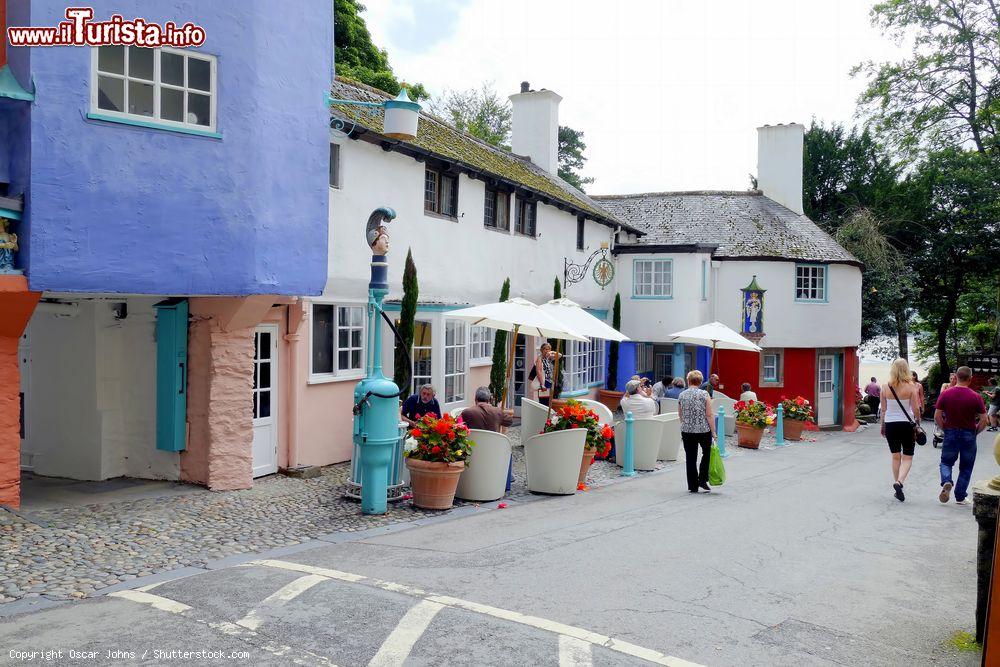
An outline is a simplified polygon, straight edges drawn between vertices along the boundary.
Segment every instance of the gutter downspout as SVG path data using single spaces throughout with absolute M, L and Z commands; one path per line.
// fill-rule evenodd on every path
M 298 439 L 299 435 L 298 424 L 299 419 L 298 410 L 298 394 L 301 389 L 298 376 L 299 358 L 299 342 L 301 338 L 300 328 L 305 319 L 305 305 L 302 299 L 298 299 L 293 303 L 288 305 L 286 309 L 286 331 L 284 338 L 287 344 L 288 359 L 287 370 L 289 381 L 289 386 L 287 404 L 287 456 L 286 469 L 292 469 L 298 467 Z

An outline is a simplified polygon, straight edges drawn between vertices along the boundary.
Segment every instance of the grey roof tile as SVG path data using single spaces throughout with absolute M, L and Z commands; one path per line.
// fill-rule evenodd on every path
M 712 256 L 719 258 L 777 258 L 810 261 L 860 264 L 859 261 L 805 215 L 800 215 L 764 196 L 758 191 L 696 191 L 594 196 L 596 202 L 625 222 L 646 232 L 637 242 L 616 246 L 650 246 L 699 244 L 718 246 Z

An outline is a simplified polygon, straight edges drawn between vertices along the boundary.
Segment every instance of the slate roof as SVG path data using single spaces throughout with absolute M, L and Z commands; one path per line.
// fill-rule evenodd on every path
M 540 201 L 561 207 L 610 226 L 620 226 L 635 233 L 642 233 L 617 218 L 581 191 L 522 157 L 495 147 L 453 127 L 435 116 L 421 112 L 417 137 L 409 142 L 386 139 L 398 145 L 397 150 L 419 154 L 429 154 L 447 162 L 461 166 L 472 174 L 483 174 L 527 190 L 538 197 Z M 330 95 L 336 99 L 379 103 L 393 97 L 384 92 L 342 77 L 337 77 L 331 86 Z M 355 122 L 369 132 L 380 137 L 383 113 L 381 109 L 360 107 L 334 103 L 330 109 L 336 115 Z
M 861 266 L 859 261 L 805 215 L 800 215 L 755 191 L 694 191 L 595 196 L 595 201 L 624 221 L 646 232 L 637 242 L 616 245 L 616 251 L 634 252 L 646 246 L 716 246 L 712 257 L 720 259 L 751 258 L 846 263 Z

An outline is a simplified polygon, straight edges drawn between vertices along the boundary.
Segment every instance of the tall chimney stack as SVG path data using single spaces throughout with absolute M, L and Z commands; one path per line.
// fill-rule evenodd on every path
M 758 156 L 757 179 L 758 189 L 767 197 L 791 210 L 799 215 L 803 215 L 803 169 L 804 125 L 796 123 L 773 125 L 767 125 L 757 128 L 758 138 Z
M 521 83 L 520 92 L 510 96 L 512 108 L 511 131 L 511 150 L 516 154 L 529 157 L 533 163 L 553 174 L 558 173 L 558 106 L 562 98 L 553 91 L 543 89 L 538 91 L 531 91 L 527 81 Z

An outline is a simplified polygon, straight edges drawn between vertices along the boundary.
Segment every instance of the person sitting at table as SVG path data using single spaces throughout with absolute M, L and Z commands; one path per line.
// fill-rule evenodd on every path
M 657 402 L 642 393 L 640 380 L 632 379 L 626 385 L 626 395 L 621 399 L 620 406 L 624 413 L 631 412 L 634 419 L 654 417 L 657 413 Z
M 501 427 L 511 426 L 514 413 L 512 409 L 503 410 L 499 407 L 492 404 L 493 396 L 488 386 L 480 386 L 475 393 L 475 405 L 467 408 L 461 413 L 462 421 L 471 429 L 499 432 Z
M 756 402 L 759 400 L 756 394 L 752 389 L 751 383 L 744 382 L 741 388 L 742 392 L 739 399 L 740 401 L 745 402 L 753 401 Z
M 680 395 L 685 389 L 684 378 L 678 377 L 673 380 L 672 385 L 665 394 L 665 398 L 678 399 Z
M 420 417 L 429 413 L 434 415 L 438 418 L 442 417 L 441 408 L 435 396 L 435 392 L 434 387 L 430 384 L 422 384 L 417 393 L 409 396 L 403 404 L 401 410 L 401 419 L 408 424 L 408 428 L 413 428 Z

